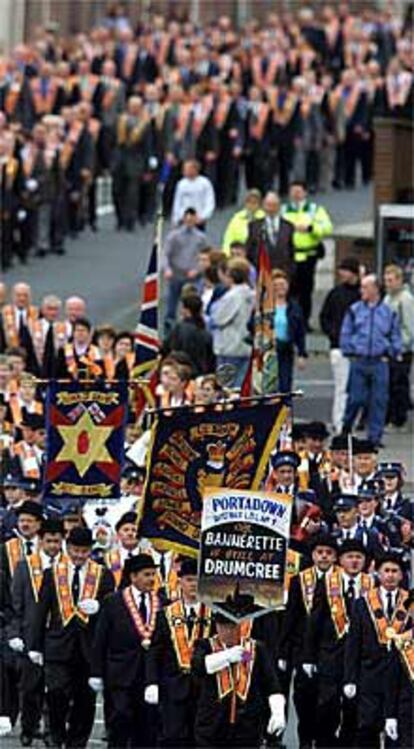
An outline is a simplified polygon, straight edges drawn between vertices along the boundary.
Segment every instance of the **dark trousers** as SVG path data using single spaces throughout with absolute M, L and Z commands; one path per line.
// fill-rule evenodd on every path
M 359 135 L 354 133 L 347 135 L 345 143 L 345 182 L 347 187 L 351 188 L 355 186 L 356 178 L 356 172 L 357 164 L 361 163 L 362 179 L 363 183 L 366 184 L 370 181 L 371 156 L 370 158 L 371 148 L 370 141 L 363 138 Z
M 110 696 L 108 710 L 108 749 L 122 749 L 126 747 L 152 747 L 156 745 L 157 708 L 145 704 L 143 698 L 142 687 L 137 684 L 126 689 L 117 689 L 109 690 Z
M 278 385 L 279 392 L 284 393 L 290 392 L 292 388 L 294 360 L 294 349 L 292 344 L 287 342 L 277 341 L 277 349 L 278 371 L 279 384 Z
M 315 273 L 317 261 L 317 256 L 311 256 L 305 262 L 295 263 L 291 289 L 292 296 L 296 298 L 302 310 L 304 319 L 307 325 L 311 316 L 312 306 L 312 298 L 314 286 Z
M 401 426 L 405 424 L 407 420 L 408 412 L 410 408 L 410 371 L 412 359 L 412 352 L 408 352 L 403 355 L 403 361 L 396 361 L 392 360 L 390 363 L 390 392 L 387 421 L 397 426 Z
M 33 664 L 28 658 L 23 658 L 21 666 L 21 723 L 22 733 L 31 737 L 38 730 L 42 714 L 44 695 L 44 680 L 43 669 Z
M 298 720 L 298 728 L 297 726 L 300 747 L 311 747 L 314 743 L 316 728 L 315 719 L 317 700 L 317 682 L 315 678 L 308 678 L 304 673 L 301 666 L 298 666 L 294 677 L 293 698 Z
M 195 747 L 194 730 L 195 713 L 194 706 L 194 700 L 190 699 L 186 701 L 177 702 L 171 699 L 172 696 L 162 695 L 161 704 L 162 738 L 160 742 L 161 746 L 166 747 Z
M 88 685 L 89 665 L 80 658 L 68 663 L 45 662 L 45 675 L 50 722 L 50 732 L 54 747 L 64 744 L 69 747 L 86 747 L 92 730 L 95 713 L 95 695 Z
M 279 177 L 279 193 L 281 197 L 285 197 L 288 194 L 290 178 L 290 174 L 292 169 L 294 151 L 292 144 L 285 143 L 280 146 L 277 151 L 276 163 L 276 167 Z
M 351 431 L 355 419 L 360 411 L 368 405 L 368 438 L 376 444 L 381 441 L 384 427 L 388 401 L 389 381 L 389 363 L 378 358 L 359 357 L 352 361 L 348 383 L 348 396 L 344 419 L 344 431 Z

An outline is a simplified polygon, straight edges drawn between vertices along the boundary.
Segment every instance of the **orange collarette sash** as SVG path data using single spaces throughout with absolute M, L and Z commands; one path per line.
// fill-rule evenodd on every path
M 58 561 L 53 570 L 56 592 L 61 618 L 64 627 L 76 616 L 86 624 L 89 620 L 89 616 L 83 613 L 78 607 L 74 605 L 69 578 L 68 559 Z M 86 574 L 83 587 L 78 600 L 95 599 L 97 594 L 101 577 L 103 570 L 102 566 L 90 559 L 87 562 Z
M 395 634 L 401 634 L 407 618 L 407 613 L 403 604 L 408 595 L 407 591 L 401 590 L 399 592 L 397 602 L 391 622 L 389 622 L 384 612 L 380 593 L 378 588 L 370 590 L 365 599 L 370 616 L 380 644 L 387 645 L 394 639 Z
M 233 692 L 243 701 L 246 701 L 249 691 L 256 652 L 256 641 L 253 639 L 241 637 L 241 645 L 247 653 L 247 657 L 239 663 L 228 666 L 216 673 L 217 684 L 219 699 L 222 700 L 229 694 Z M 217 635 L 209 639 L 213 654 L 222 651 L 224 648 Z
M 398 651 L 404 667 L 411 682 L 414 682 L 414 647 L 413 630 L 411 629 L 405 632 L 401 635 L 399 635 L 394 639 L 394 643 Z
M 193 624 L 191 636 L 189 638 L 184 605 L 181 599 L 179 599 L 165 609 L 166 618 L 169 626 L 172 642 L 180 669 L 184 671 L 189 671 L 191 666 L 191 661 L 194 645 L 197 640 L 208 637 L 211 624 L 211 620 L 210 613 L 203 603 L 200 606 L 199 613 Z
M 38 601 L 40 588 L 41 588 L 43 577 L 43 570 L 40 553 L 33 553 L 26 557 L 27 565 L 34 598 L 36 602 Z
M 315 567 L 310 567 L 306 569 L 299 573 L 299 577 L 301 586 L 303 601 L 305 608 L 307 614 L 309 614 L 312 608 L 314 595 L 317 583 L 317 576 Z
M 334 566 L 326 573 L 325 580 L 326 592 L 332 620 L 337 635 L 340 640 L 348 631 L 349 627 L 349 619 L 347 613 L 346 604 L 343 592 L 343 577 L 341 567 Z M 374 585 L 371 577 L 365 573 L 361 573 L 361 595 L 368 593 Z
M 11 538 L 6 542 L 5 547 L 9 565 L 10 575 L 13 576 L 16 569 L 18 563 L 22 560 L 24 556 L 22 544 L 21 540 L 18 538 Z
M 136 630 L 141 640 L 141 645 L 147 650 L 151 644 L 151 640 L 155 630 L 156 620 L 156 616 L 160 606 L 157 594 L 153 591 L 150 592 L 151 604 L 150 619 L 148 624 L 144 622 L 136 605 L 132 591 L 131 586 L 127 586 L 122 592 L 123 599 L 126 607 L 130 615 Z
M 121 582 L 123 570 L 123 568 L 121 560 L 121 556 L 119 550 L 115 548 L 106 553 L 104 558 L 106 567 L 110 570 L 114 578 L 116 588 L 118 588 Z

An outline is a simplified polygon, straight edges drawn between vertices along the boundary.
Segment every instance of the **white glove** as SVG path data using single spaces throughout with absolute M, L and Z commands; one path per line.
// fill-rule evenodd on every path
M 344 693 L 345 696 L 349 699 L 354 699 L 356 695 L 357 689 L 355 684 L 346 684 L 343 689 Z
M 227 657 L 228 661 L 232 664 L 241 662 L 243 655 L 245 651 L 242 645 L 237 645 L 227 649 Z
M 26 188 L 31 192 L 37 190 L 38 186 L 38 182 L 36 179 L 30 178 L 31 179 L 27 179 L 25 183 Z
M 285 672 L 287 669 L 287 661 L 282 659 L 279 659 L 277 663 L 278 667 L 280 671 Z
M 147 704 L 154 705 L 158 705 L 159 699 L 159 689 L 158 685 L 150 685 L 146 687 L 144 694 L 144 700 Z
M 41 667 L 43 666 L 44 662 L 43 654 L 37 651 L 29 651 L 28 656 L 32 663 Z
M 12 729 L 12 725 L 9 717 L 7 716 L 0 716 L 0 737 L 6 736 L 7 734 L 11 733 Z
M 205 657 L 205 664 L 206 670 L 208 674 L 212 674 L 222 670 L 228 666 L 230 662 L 229 659 L 229 649 L 210 654 Z
M 96 693 L 104 691 L 103 690 L 103 679 L 98 677 L 90 677 L 88 680 L 88 684 L 91 689 Z
M 313 677 L 316 673 L 317 669 L 315 665 L 313 664 L 302 664 L 302 669 L 308 678 L 313 678 Z
M 17 211 L 17 218 L 19 222 L 23 222 L 26 218 L 27 216 L 27 212 L 23 209 L 21 209 Z
M 21 653 L 24 651 L 25 645 L 24 641 L 19 637 L 14 637 L 8 641 L 9 646 L 12 651 L 17 653 Z
M 92 599 L 82 599 L 77 603 L 77 607 L 81 610 L 81 612 L 89 616 L 98 613 L 100 606 L 99 601 Z
M 385 732 L 388 738 L 394 741 L 398 740 L 397 720 L 393 718 L 387 718 L 385 722 Z
M 148 165 L 151 170 L 153 170 L 157 169 L 158 165 L 158 161 L 157 157 L 153 156 L 150 156 L 148 160 Z
M 271 735 L 279 735 L 286 729 L 285 706 L 285 697 L 281 694 L 271 694 L 268 699 L 271 715 L 267 728 L 267 732 Z

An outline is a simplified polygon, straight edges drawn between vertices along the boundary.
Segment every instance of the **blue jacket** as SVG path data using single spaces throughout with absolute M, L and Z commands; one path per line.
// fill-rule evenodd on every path
M 386 305 L 380 300 L 375 306 L 371 306 L 361 300 L 351 305 L 343 320 L 340 336 L 340 347 L 344 356 L 380 357 L 387 356 L 394 358 L 402 354 L 402 343 L 400 327 L 397 315 Z

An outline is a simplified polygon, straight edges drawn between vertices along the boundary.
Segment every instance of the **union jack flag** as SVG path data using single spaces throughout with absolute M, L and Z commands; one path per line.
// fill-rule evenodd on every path
M 158 280 L 158 241 L 156 240 L 153 247 L 143 291 L 143 296 L 141 305 L 140 316 L 135 335 L 136 347 L 136 366 L 134 370 L 136 374 L 142 374 L 147 372 L 153 368 L 156 363 L 160 345 L 160 340 L 158 330 L 159 281 Z

